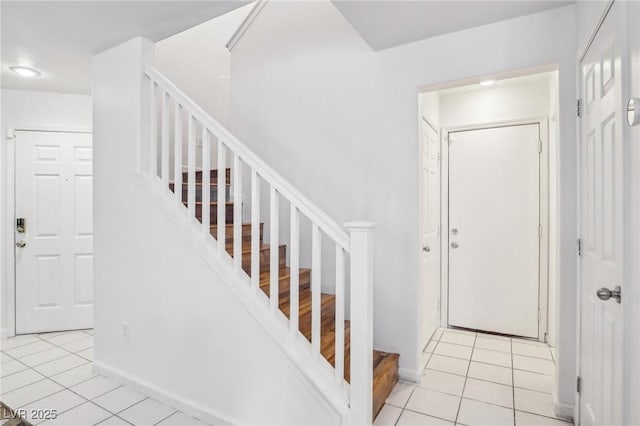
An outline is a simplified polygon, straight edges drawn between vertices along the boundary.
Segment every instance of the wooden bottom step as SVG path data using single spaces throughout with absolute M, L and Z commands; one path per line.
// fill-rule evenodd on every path
M 372 419 L 376 418 L 393 389 L 398 382 L 399 360 L 399 354 L 383 352 L 374 350 L 373 357 L 373 415 Z

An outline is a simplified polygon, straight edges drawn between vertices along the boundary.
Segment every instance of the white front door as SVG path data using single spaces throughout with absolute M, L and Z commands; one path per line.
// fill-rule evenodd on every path
M 16 158 L 15 217 L 25 219 L 24 232 L 15 231 L 16 287 L 16 330 L 18 334 L 88 328 L 93 327 L 93 224 L 92 201 L 92 135 L 87 133 L 75 133 L 28 131 L 17 131 L 15 140 Z
M 449 302 L 448 319 L 449 325 L 492 332 L 537 338 L 539 315 L 539 267 L 540 181 L 539 124 L 527 124 L 456 132 L 449 134 Z
M 605 299 L 607 289 L 613 290 L 618 286 L 622 286 L 623 226 L 623 206 L 624 172 L 621 87 L 621 60 L 618 27 L 618 3 L 615 3 L 597 34 L 581 65 L 582 75 L 582 96 L 584 102 L 579 152 L 580 176 L 580 231 L 582 242 L 582 256 L 580 261 L 581 299 L 581 366 L 580 424 L 585 425 L 622 425 L 623 404 L 622 389 L 622 356 L 623 352 L 622 329 L 623 304 L 617 302 L 614 297 L 602 301 L 596 294 L 602 288 Z
M 438 133 L 423 119 L 421 123 L 420 156 L 420 204 L 421 226 L 421 266 L 422 270 L 421 297 L 421 304 L 424 308 L 421 326 L 421 335 L 423 347 L 427 344 L 435 330 L 439 327 L 440 321 L 440 187 L 440 147 Z

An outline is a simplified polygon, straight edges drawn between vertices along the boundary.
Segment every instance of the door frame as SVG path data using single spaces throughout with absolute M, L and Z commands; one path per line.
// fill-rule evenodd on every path
M 439 142 L 441 138 L 441 130 L 436 122 L 431 118 L 425 117 L 421 108 L 419 115 L 419 126 L 418 163 L 418 177 L 422 170 L 422 127 L 422 121 L 435 132 Z M 418 182 L 418 196 L 419 232 L 419 241 L 417 249 L 422 257 L 422 234 L 425 224 L 426 215 L 421 204 L 422 190 L 421 182 Z M 422 336 L 422 327 L 420 324 L 418 338 L 420 349 L 420 353 L 423 353 L 424 349 L 423 341 L 429 342 L 432 336 Z M 418 270 L 419 287 L 427 285 L 427 277 L 425 276 L 420 260 Z M 442 152 L 440 147 L 439 159 L 440 185 L 440 200 L 442 204 Z M 421 325 L 427 313 L 423 304 L 419 310 L 419 322 Z M 441 317 L 442 309 L 442 287 L 440 284 L 439 293 L 438 307 Z M 439 240 L 442 240 L 442 216 L 440 220 Z M 440 255 L 440 281 L 442 281 L 442 253 Z M 440 319 L 440 326 L 442 324 Z
M 541 234 L 539 248 L 539 286 L 538 307 L 539 311 L 538 334 L 538 340 L 542 342 L 546 341 L 548 330 L 548 315 L 549 309 L 548 302 L 549 280 L 549 144 L 549 130 L 548 117 L 534 117 L 518 120 L 500 121 L 441 129 L 441 240 L 441 322 L 445 328 L 449 326 L 448 316 L 449 300 L 449 255 L 448 251 L 449 239 L 449 134 L 457 132 L 527 125 L 538 125 L 542 151 L 540 158 L 540 167 L 539 171 L 540 181 L 539 199 Z
M 7 145 L 6 170 L 4 187 L 6 188 L 6 217 L 3 226 L 5 246 L 4 251 L 4 261 L 0 266 L 5 272 L 3 280 L 6 292 L 1 308 L 7 312 L 7 329 L 3 331 L 3 337 L 12 337 L 16 335 L 16 322 L 17 312 L 15 260 L 15 223 L 16 169 L 17 165 L 16 154 L 16 132 L 45 132 L 68 133 L 93 133 L 91 128 L 55 126 L 47 126 L 32 124 L 8 124 L 5 138 Z

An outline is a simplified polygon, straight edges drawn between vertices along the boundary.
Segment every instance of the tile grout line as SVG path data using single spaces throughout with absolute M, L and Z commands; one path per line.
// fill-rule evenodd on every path
M 516 414 L 515 393 L 515 386 L 514 367 L 513 346 L 513 341 L 512 339 L 510 343 L 511 351 L 511 365 L 512 387 L 512 392 L 513 414 L 513 422 L 514 426 L 518 426 L 516 424 Z
M 467 366 L 467 370 L 463 386 L 462 391 L 458 405 L 458 407 L 454 421 L 455 424 L 459 423 L 458 422 L 458 418 L 460 413 L 461 407 L 464 397 L 464 392 L 465 392 L 468 379 L 468 375 L 470 368 L 471 363 L 471 359 L 475 350 L 475 346 L 477 338 L 477 333 L 474 333 L 474 343 L 472 347 L 472 350 L 471 357 Z
M 59 383 L 51 378 L 55 376 L 69 371 L 87 364 L 87 363 L 91 363 L 94 361 L 87 360 L 88 362 L 59 372 L 54 375 L 46 375 L 35 369 L 34 367 L 38 367 L 47 363 L 51 362 L 56 361 L 65 357 L 69 355 L 64 355 L 64 356 L 39 364 L 32 366 L 25 363 L 19 359 L 14 360 L 19 362 L 27 368 L 15 373 L 10 374 L 2 378 L 9 377 L 15 374 L 21 373 L 25 371 L 30 370 L 43 377 L 42 379 L 20 386 L 5 393 L 10 393 L 14 391 L 39 382 L 48 379 L 53 381 L 57 384 L 66 388 L 63 384 Z M 42 352 L 53 348 L 49 348 L 34 353 L 23 356 L 22 358 Z M 68 352 L 68 350 L 60 347 L 60 349 L 64 350 Z M 78 356 L 84 360 L 87 359 L 82 357 Z M 36 338 L 40 338 L 37 334 Z M 71 355 L 75 355 L 74 353 L 70 353 Z M 57 345 L 50 343 L 55 346 Z
M 29 405 L 63 392 L 66 390 L 81 398 L 81 402 L 57 414 L 63 414 L 87 403 L 87 402 L 100 409 L 110 414 L 110 416 L 100 422 L 101 423 L 112 417 L 116 417 L 121 420 L 131 425 L 131 423 L 118 415 L 123 412 L 151 398 L 143 394 L 144 398 L 141 400 L 116 412 L 111 411 L 95 402 L 95 399 L 99 398 L 109 393 L 124 387 L 118 383 L 118 386 L 105 392 L 99 394 L 90 399 L 78 393 L 69 387 L 55 380 L 54 376 L 82 367 L 93 362 L 57 344 L 50 342 L 39 335 L 35 334 L 33 335 L 41 341 L 48 343 L 69 353 L 69 354 L 34 366 L 32 367 L 8 354 L 4 354 L 11 358 L 11 360 L 19 362 L 27 368 L 21 371 L 31 370 L 42 377 L 41 379 L 12 390 L 8 393 L 43 381 L 48 380 L 63 388 L 62 389 L 34 400 L 24 403 L 22 407 Z M 33 368 L 64 358 L 70 354 L 77 356 L 89 362 L 58 372 L 52 376 L 41 373 Z M 154 424 L 155 425 L 159 424 L 180 411 L 168 405 L 162 404 L 173 409 L 171 413 Z M 72 387 L 84 383 L 97 377 L 103 377 L 105 376 L 95 375 L 94 376 L 73 384 Z M 89 337 L 93 337 L 93 335 L 85 332 L 85 330 L 77 330 L 83 332 Z M 36 354 L 54 348 L 49 348 L 33 353 Z M 38 341 L 34 341 L 20 346 L 26 346 L 27 344 L 38 343 Z M 74 340 L 69 343 L 85 339 L 83 336 L 82 338 Z M 83 351 L 94 347 L 80 349 Z M 404 405 L 408 404 L 408 398 Z M 414 389 L 409 397 L 413 394 Z M 33 354 L 28 354 L 28 356 Z
M 66 390 L 68 390 L 86 401 L 74 407 L 75 408 L 80 405 L 84 404 L 86 402 L 90 401 L 89 399 L 79 394 L 73 390 L 61 383 L 52 378 L 56 375 L 64 373 L 83 366 L 87 364 L 87 363 L 62 371 L 52 376 L 46 375 L 38 371 L 33 368 L 47 363 L 38 364 L 38 365 L 32 367 L 26 364 L 18 359 L 15 359 L 20 362 L 27 367 L 28 370 L 31 370 L 42 377 L 42 379 L 36 381 L 14 389 L 6 393 L 10 393 L 15 391 L 26 387 L 43 381 L 48 380 L 63 388 L 58 391 L 53 393 L 31 401 L 25 403 L 23 406 L 34 403 Z M 40 336 L 36 334 L 35 337 L 67 352 L 69 352 L 68 350 L 48 341 Z M 94 376 L 72 385 L 73 386 L 83 383 L 98 376 Z M 34 353 L 35 354 L 51 349 L 52 348 L 48 348 Z M 61 357 L 47 362 L 52 362 L 62 358 L 64 358 Z M 105 393 L 96 396 L 96 398 L 103 395 Z M 62 412 L 70 411 L 72 408 L 69 409 Z M 34 354 L 24 355 L 29 356 Z M 92 364 L 92 361 L 87 362 Z M 37 343 L 36 341 L 31 343 Z M 20 406 L 15 408 L 21 408 Z M 111 390 L 118 389 L 115 388 Z M 69 355 L 65 355 L 65 357 Z
M 394 423 L 394 426 L 397 425 L 398 422 L 406 410 L 407 411 L 412 411 L 412 410 L 405 409 L 409 401 L 413 395 L 415 391 L 418 386 L 416 385 L 415 385 L 412 390 L 409 396 L 405 402 L 398 417 Z M 442 337 L 443 331 L 438 338 L 432 352 L 428 359 L 427 364 L 427 366 L 440 341 L 441 335 Z M 426 368 L 426 364 L 425 367 L 422 372 L 424 377 L 424 371 Z M 427 347 L 431 341 L 431 338 L 430 341 L 427 343 Z M 438 331 L 437 329 L 436 332 Z

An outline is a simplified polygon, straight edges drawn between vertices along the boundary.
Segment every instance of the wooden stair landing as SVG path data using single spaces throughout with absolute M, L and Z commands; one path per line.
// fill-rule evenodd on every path
M 375 419 L 398 380 L 399 354 L 373 350 L 373 418 Z M 335 295 L 321 293 L 321 327 L 320 350 L 323 357 L 333 366 L 335 365 L 336 341 L 335 312 Z M 311 270 L 307 268 L 299 268 L 299 298 L 298 302 L 299 332 L 311 342 L 312 301 L 311 284 Z M 278 279 L 279 309 L 288 319 L 290 316 L 290 294 L 291 272 L 286 263 L 286 245 L 282 244 L 278 248 Z M 259 287 L 268 298 L 270 294 L 270 245 L 264 244 L 263 237 L 264 224 L 260 223 L 260 231 L 259 264 L 260 268 Z M 251 223 L 242 223 L 241 243 L 242 269 L 251 277 Z M 234 257 L 233 218 L 233 203 L 226 202 L 225 229 L 225 249 L 230 256 Z M 346 381 L 350 381 L 350 321 L 346 320 L 344 326 L 344 376 Z M 213 237 L 217 239 L 217 214 L 218 202 L 210 201 L 210 230 Z M 197 200 L 195 206 L 196 218 L 201 221 L 202 215 L 202 202 Z M 217 185 L 218 170 L 211 170 L 211 187 Z M 230 169 L 226 169 L 225 185 L 229 185 L 231 181 Z M 202 172 L 196 172 L 196 183 L 202 187 Z M 183 184 L 183 203 L 186 207 L 186 195 Z M 174 184 L 170 183 L 170 189 L 174 191 Z M 183 182 L 187 179 L 186 172 L 183 176 Z

